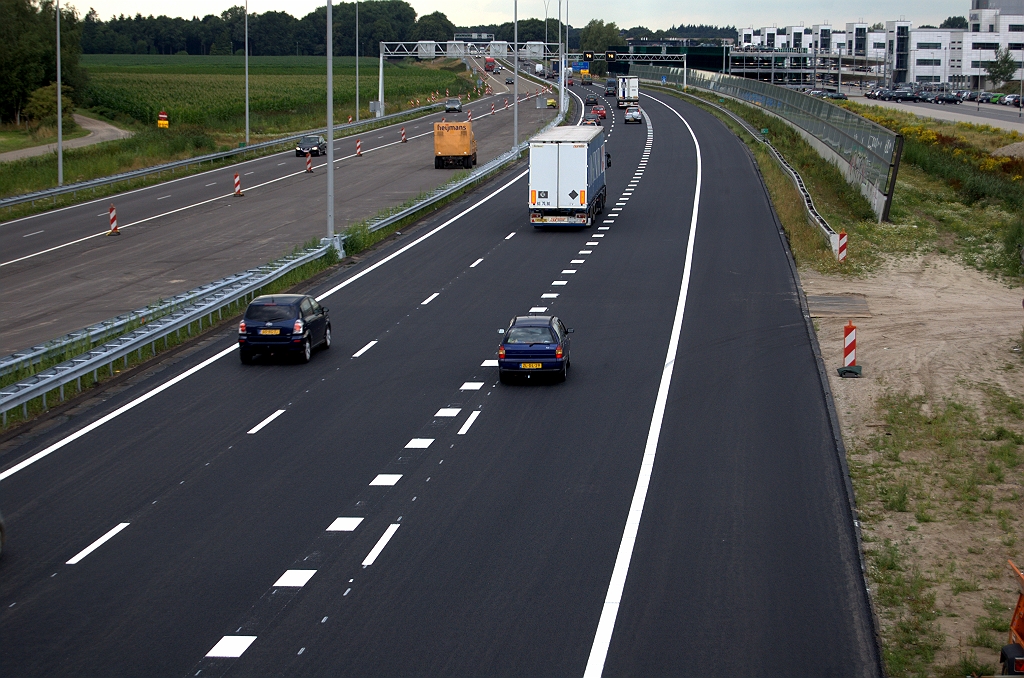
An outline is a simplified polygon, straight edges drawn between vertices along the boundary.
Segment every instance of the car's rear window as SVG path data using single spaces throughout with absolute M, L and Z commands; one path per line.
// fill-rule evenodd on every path
M 297 317 L 297 307 L 290 305 L 268 304 L 253 304 L 248 307 L 245 316 L 246 320 L 269 322 L 284 320 L 289 320 Z
M 556 339 L 551 331 L 549 327 L 511 327 L 506 336 L 505 343 L 514 344 L 548 344 L 557 343 Z

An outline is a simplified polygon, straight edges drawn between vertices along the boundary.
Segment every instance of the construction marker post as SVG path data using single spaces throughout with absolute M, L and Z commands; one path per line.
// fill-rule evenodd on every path
M 121 234 L 118 229 L 116 209 L 112 203 L 109 209 L 109 217 L 110 229 L 106 235 L 111 236 L 116 236 Z
M 860 377 L 862 373 L 862 368 L 856 364 L 856 326 L 852 325 L 852 321 L 848 321 L 847 325 L 844 328 L 844 352 L 843 368 L 839 368 L 838 373 L 840 377 Z
M 354 154 L 358 157 L 362 157 L 361 142 L 361 140 L 357 139 L 356 146 L 356 154 Z
M 469 111 L 468 112 L 468 116 L 467 120 L 471 122 L 472 120 L 472 110 L 471 110 Z
M 839 241 L 837 257 L 840 263 L 844 263 L 847 257 L 847 234 L 844 229 L 839 235 Z
M 351 123 L 353 121 L 353 117 L 351 116 L 352 115 L 348 116 L 348 123 Z
M 245 196 L 241 189 L 240 177 L 238 173 L 234 173 L 234 195 L 238 197 Z
M 407 143 L 407 141 L 406 132 L 404 127 L 402 127 L 401 130 L 401 143 Z
M 311 156 L 310 152 L 306 152 L 306 170 L 304 170 L 308 173 L 312 173 L 313 171 L 311 160 Z
M 507 110 L 509 107 L 509 103 L 507 98 L 505 98 L 504 101 L 504 108 Z
M 492 115 L 495 113 L 495 106 L 493 102 L 492 101 L 491 107 L 491 111 L 490 111 Z

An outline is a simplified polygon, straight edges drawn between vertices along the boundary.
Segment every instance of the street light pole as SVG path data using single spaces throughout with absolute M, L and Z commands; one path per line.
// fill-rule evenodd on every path
M 559 98 L 559 111 L 560 115 L 565 115 L 565 98 L 564 93 L 565 71 L 565 45 L 562 40 L 562 0 L 559 0 L 558 11 L 558 20 L 560 25 L 558 30 L 559 50 L 559 86 L 558 90 Z
M 245 143 L 248 148 L 250 142 L 250 131 L 249 82 L 248 53 L 249 49 L 248 30 L 248 0 L 246 0 L 245 7 L 245 43 L 244 47 L 245 51 L 245 120 L 246 125 L 245 136 Z
M 356 80 L 355 87 L 355 120 L 359 121 L 360 117 L 359 102 L 360 102 L 359 91 L 359 28 L 358 5 L 358 0 L 355 0 L 355 55 L 356 59 L 355 68 L 355 76 Z
M 62 120 L 63 116 L 62 105 L 61 49 L 60 32 L 60 11 L 59 0 L 55 3 L 56 9 L 56 71 L 57 117 L 58 145 L 57 143 L 58 167 L 58 186 L 63 186 L 63 154 L 62 131 Z
M 518 37 L 518 0 L 514 0 L 514 44 L 513 51 L 514 73 L 514 102 L 513 117 L 513 150 L 518 148 L 518 107 L 519 101 L 518 92 L 519 70 Z
M 326 172 L 327 180 L 327 236 L 329 240 L 333 241 L 335 235 L 334 222 L 334 162 L 333 129 L 334 124 L 333 109 L 333 27 L 332 4 L 331 0 L 327 0 L 326 18 L 327 22 L 326 37 L 327 72 L 327 164 Z

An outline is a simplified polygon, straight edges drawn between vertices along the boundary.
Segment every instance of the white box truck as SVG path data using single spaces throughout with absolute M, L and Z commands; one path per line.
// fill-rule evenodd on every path
M 595 126 L 564 126 L 543 132 L 530 140 L 529 200 L 530 220 L 535 227 L 589 227 L 604 209 L 606 201 L 606 150 L 603 128 Z
M 636 76 L 617 76 L 617 107 L 622 108 L 639 105 L 639 78 Z

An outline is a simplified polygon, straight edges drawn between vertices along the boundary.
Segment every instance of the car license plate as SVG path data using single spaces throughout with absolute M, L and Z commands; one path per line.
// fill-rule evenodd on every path
M 259 333 L 262 335 L 280 335 L 280 329 L 261 329 Z
M 542 363 L 521 363 L 520 366 L 521 369 L 540 369 L 543 367 Z

